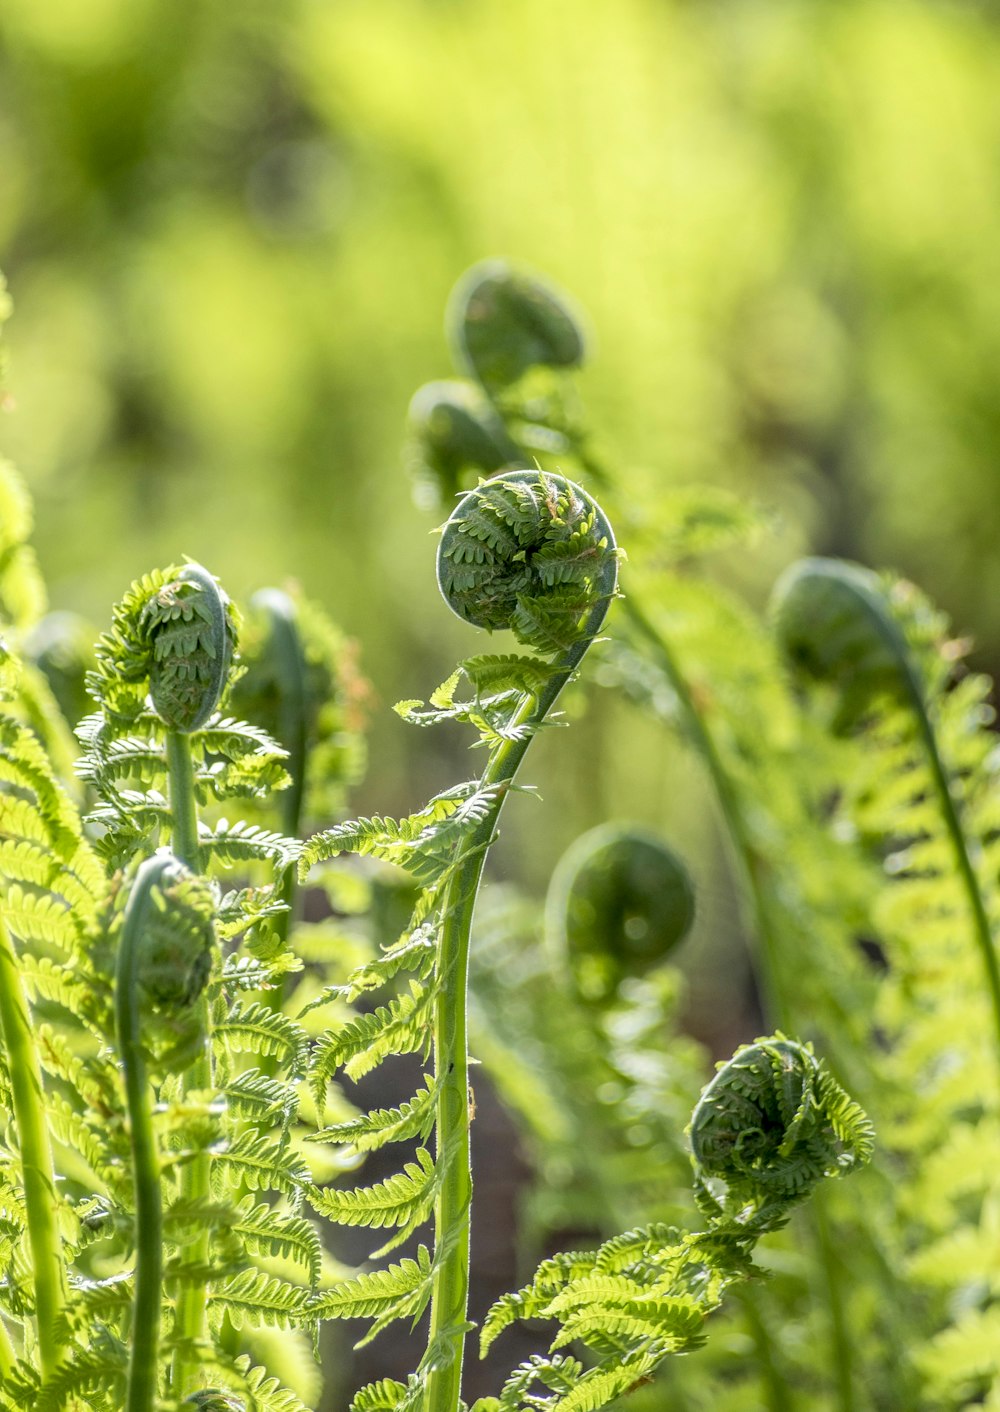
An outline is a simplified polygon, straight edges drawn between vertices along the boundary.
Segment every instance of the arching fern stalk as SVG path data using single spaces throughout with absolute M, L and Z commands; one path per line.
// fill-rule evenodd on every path
M 466 992 L 471 925 L 480 878 L 502 806 L 529 745 L 599 631 L 616 590 L 617 556 L 612 529 L 596 503 L 574 483 L 535 471 L 515 471 L 485 482 L 462 499 L 444 528 L 438 558 L 438 580 L 447 602 L 463 620 L 490 630 L 510 629 L 532 655 L 472 657 L 432 696 L 430 706 L 408 701 L 397 708 L 406 719 L 424 726 L 449 719 L 474 725 L 490 755 L 481 777 L 435 799 L 420 813 L 402 821 L 376 819 L 340 826 L 314 838 L 306 848 L 302 868 L 348 849 L 374 854 L 405 866 L 424 886 L 409 928 L 396 948 L 355 977 L 354 994 L 382 984 L 401 971 L 417 972 L 408 992 L 327 1038 L 312 1073 L 318 1099 L 341 1064 L 355 1079 L 393 1052 L 426 1051 L 433 1043 L 434 1071 L 412 1104 L 324 1134 L 370 1146 L 436 1131 L 436 1161 L 423 1151 L 399 1178 L 368 1190 L 329 1193 L 319 1208 L 344 1223 L 399 1226 L 389 1250 L 434 1212 L 435 1253 L 359 1279 L 321 1301 L 327 1316 L 374 1315 L 376 1332 L 394 1317 L 414 1316 L 431 1301 L 428 1349 L 401 1407 L 447 1412 L 458 1408 L 467 1320 L 470 1203 L 469 1116 Z M 472 690 L 469 698 L 456 697 L 463 678 Z M 375 1405 L 367 1393 L 354 1403 L 358 1409 Z

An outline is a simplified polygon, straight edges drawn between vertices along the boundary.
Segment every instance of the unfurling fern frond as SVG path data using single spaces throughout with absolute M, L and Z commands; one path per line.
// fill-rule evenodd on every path
M 322 1117 L 328 1083 L 340 1069 L 357 1080 L 391 1055 L 434 1051 L 434 1072 L 417 1098 L 395 1110 L 379 1110 L 322 1129 L 318 1137 L 368 1150 L 435 1132 L 436 1160 L 422 1147 L 400 1173 L 372 1187 L 330 1191 L 311 1203 L 322 1213 L 345 1223 L 394 1227 L 398 1233 L 383 1253 L 435 1212 L 435 1256 L 371 1274 L 319 1298 L 329 1317 L 374 1317 L 372 1336 L 394 1318 L 416 1316 L 429 1300 L 432 1308 L 427 1353 L 400 1406 L 457 1411 L 465 1336 L 470 1183 L 468 1058 L 463 1021 L 472 912 L 486 854 L 524 752 L 599 630 L 616 591 L 617 553 L 608 521 L 584 490 L 560 477 L 515 470 L 484 483 L 463 497 L 443 531 L 438 558 L 439 583 L 448 605 L 465 620 L 492 630 L 507 629 L 536 654 L 471 658 L 432 695 L 429 708 L 411 702 L 401 713 L 422 724 L 442 719 L 475 726 L 489 757 L 482 777 L 437 796 L 422 810 L 401 820 L 377 817 L 335 826 L 307 842 L 299 872 L 349 850 L 402 866 L 420 887 L 409 924 L 382 956 L 361 966 L 346 983 L 322 993 L 310 1008 L 363 995 L 407 976 L 409 986 L 373 1010 L 332 1026 L 315 1045 L 309 1082 Z M 464 683 L 472 696 L 459 697 Z
M 514 1372 L 500 1397 L 500 1407 L 518 1412 L 544 1404 L 548 1412 L 596 1412 L 652 1372 L 671 1354 L 695 1349 L 705 1338 L 705 1317 L 719 1305 L 728 1287 L 752 1273 L 751 1251 L 760 1236 L 785 1222 L 793 1208 L 823 1177 L 842 1174 L 869 1159 L 872 1142 L 871 1124 L 807 1048 L 779 1035 L 739 1049 L 706 1088 L 691 1120 L 696 1197 L 710 1223 L 707 1232 L 685 1235 L 667 1226 L 649 1227 L 612 1238 L 594 1252 L 561 1254 L 542 1263 L 530 1285 L 496 1303 L 482 1329 L 482 1353 L 514 1321 L 527 1318 L 555 1319 L 560 1327 L 551 1347 L 553 1354 L 570 1342 L 583 1343 L 592 1353 L 593 1365 L 533 1359 Z M 540 1404 L 531 1390 L 537 1382 L 558 1395 Z
M 988 1286 L 1000 1270 L 991 1241 L 997 1178 L 983 1147 L 1000 1111 L 1000 889 L 996 886 L 998 763 L 989 680 L 964 670 L 964 646 L 951 638 L 947 620 L 911 584 L 835 560 L 807 560 L 789 569 L 775 590 L 773 614 L 777 637 L 798 680 L 813 685 L 813 702 L 825 692 L 829 724 L 845 741 L 833 822 L 838 831 L 852 833 L 877 863 L 883 881 L 872 910 L 875 932 L 885 965 L 872 1009 L 881 1042 L 879 1131 L 894 1160 L 894 1184 L 906 1172 L 906 1203 L 889 1202 L 881 1223 L 909 1252 L 898 1278 L 911 1297 L 924 1351 L 914 1361 L 935 1406 L 974 1384 L 985 1390 L 1000 1378 L 1000 1360 L 984 1365 L 974 1339 L 964 1342 L 953 1322 L 959 1291 L 970 1289 L 971 1267 L 957 1268 L 950 1253 L 978 1229 L 979 1276 Z

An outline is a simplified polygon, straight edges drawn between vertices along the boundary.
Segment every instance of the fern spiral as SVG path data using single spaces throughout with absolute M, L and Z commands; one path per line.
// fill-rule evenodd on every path
M 550 943 L 569 968 L 580 997 L 601 1003 L 610 999 L 627 976 L 641 974 L 662 962 L 686 936 L 694 919 L 694 895 L 690 877 L 677 855 L 654 834 L 638 828 L 615 824 L 597 827 L 575 841 L 561 860 L 553 876 L 546 906 L 546 927 Z
M 198 564 L 185 564 L 173 581 L 164 585 L 149 599 L 143 612 L 142 627 L 152 652 L 149 668 L 150 694 L 155 709 L 168 728 L 187 734 L 202 727 L 217 708 L 226 683 L 234 642 L 228 599 L 214 577 Z
M 438 582 L 447 603 L 461 619 L 490 631 L 510 629 L 522 644 L 544 653 L 564 652 L 592 639 L 600 627 L 615 590 L 617 567 L 614 536 L 607 518 L 585 490 L 560 476 L 524 470 L 504 473 L 481 484 L 462 498 L 444 527 L 438 555 Z
M 981 850 L 959 805 L 930 704 L 932 693 L 921 653 L 912 647 L 902 622 L 876 576 L 856 565 L 835 560 L 807 559 L 791 566 L 775 587 L 772 609 L 778 643 L 791 665 L 812 678 L 837 684 L 842 694 L 835 726 L 857 726 L 886 696 L 909 709 L 925 755 L 967 903 L 991 1005 L 995 1044 L 1000 1058 L 1000 958 L 977 862 Z M 918 622 L 911 625 L 917 638 L 925 636 L 928 624 Z
M 126 907 L 116 966 L 115 1009 L 117 1038 L 125 1075 L 135 1193 L 135 1297 L 126 1407 L 126 1412 L 151 1412 L 157 1395 L 160 1305 L 163 1268 L 162 1245 L 163 1222 L 159 1164 L 145 1058 L 146 1040 L 143 1011 L 151 1005 L 166 1018 L 189 1015 L 209 976 L 214 938 L 212 923 L 213 898 L 208 885 L 167 852 L 146 860 L 140 867 Z
M 564 369 L 577 367 L 583 361 L 585 346 L 580 321 L 566 296 L 532 274 L 503 260 L 493 259 L 472 267 L 456 287 L 449 312 L 449 321 L 461 360 L 492 396 L 515 383 L 535 367 Z
M 783 1225 L 792 1206 L 805 1198 L 824 1177 L 840 1174 L 869 1160 L 874 1136 L 867 1118 L 814 1055 L 810 1047 L 777 1035 L 740 1048 L 718 1071 L 705 1090 L 692 1116 L 690 1132 L 698 1202 L 712 1218 L 727 1217 L 760 1231 Z M 725 1198 L 716 1198 L 708 1181 L 725 1183 Z
M 856 724 L 880 695 L 899 700 L 920 691 L 910 664 L 903 633 L 884 604 L 877 575 L 854 563 L 812 557 L 793 564 L 775 585 L 771 608 L 778 642 L 789 663 L 806 677 L 835 684 L 840 694 L 837 723 L 841 729 Z

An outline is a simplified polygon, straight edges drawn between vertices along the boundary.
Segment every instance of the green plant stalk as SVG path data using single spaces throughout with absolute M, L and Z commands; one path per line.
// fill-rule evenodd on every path
M 197 811 L 190 738 L 181 732 L 168 731 L 166 739 L 173 853 L 194 872 L 199 872 L 201 860 L 197 826 Z M 174 1354 L 172 1372 L 172 1391 L 181 1396 L 196 1389 L 199 1364 L 192 1346 L 205 1339 L 207 1331 L 207 1282 L 201 1278 L 181 1283 L 177 1294 L 174 1332 L 179 1342 Z M 212 1080 L 210 1018 L 207 998 L 204 993 L 198 1000 L 200 1028 L 204 1037 L 201 1052 L 184 1075 L 184 1093 L 208 1089 Z M 195 1204 L 207 1200 L 211 1196 L 209 1154 L 200 1151 L 182 1168 L 181 1195 L 183 1200 Z M 203 1268 L 210 1258 L 210 1238 L 207 1229 L 190 1245 L 191 1264 Z
M 0 1319 L 0 1385 L 12 1373 L 16 1359 L 16 1355 L 9 1332 L 5 1324 Z
M 440 1085 L 436 1108 L 437 1152 L 444 1171 L 435 1204 L 435 1248 L 437 1259 L 432 1282 L 431 1311 L 428 1350 L 431 1356 L 423 1412 L 458 1412 L 468 1307 L 470 1206 L 472 1195 L 467 1030 L 467 986 L 472 917 L 488 849 L 494 837 L 501 809 L 532 738 L 582 659 L 605 615 L 606 598 L 592 612 L 578 643 L 566 653 L 565 660 L 537 697 L 528 695 L 513 725 L 533 727 L 524 738 L 505 742 L 495 750 L 480 781 L 480 789 L 496 789 L 495 802 L 473 835 L 445 890 L 439 958 L 440 989 L 435 1004 L 434 1027 L 435 1069 Z
M 125 1074 L 125 1088 L 129 1119 L 135 1195 L 135 1291 L 125 1412 L 152 1412 L 157 1397 L 162 1271 L 162 1210 L 159 1163 L 150 1102 L 150 1089 L 141 1039 L 141 1016 L 137 974 L 150 891 L 163 869 L 159 859 L 151 859 L 141 868 L 129 903 L 118 952 L 116 969 L 115 1014 L 119 1051 Z
M 633 626 L 653 649 L 676 697 L 687 724 L 708 771 L 731 844 L 731 852 L 751 906 L 753 930 L 759 942 L 757 974 L 764 1011 L 786 1032 L 792 1029 L 790 1009 L 780 980 L 779 951 L 773 928 L 770 904 L 760 876 L 762 862 L 748 835 L 742 813 L 714 741 L 694 703 L 686 681 L 666 641 L 632 597 L 625 597 L 623 606 Z M 824 1283 L 840 1412 L 854 1412 L 853 1351 L 848 1333 L 843 1289 L 822 1204 L 822 1192 L 814 1194 L 816 1232 Z M 773 1377 L 769 1381 L 772 1412 L 783 1412 L 792 1405 L 790 1392 L 778 1402 L 773 1399 Z M 766 1334 L 761 1324 L 754 1335 Z
M 878 634 L 898 663 L 903 676 L 906 693 L 915 715 L 919 734 L 926 752 L 940 806 L 970 910 L 976 944 L 980 952 L 990 999 L 997 1055 L 1000 1060 L 1000 963 L 980 883 L 971 857 L 946 769 L 940 753 L 934 728 L 929 713 L 921 679 L 913 664 L 904 632 L 879 596 L 858 586 L 855 590 L 866 608 Z
M 42 1075 L 31 1018 L 10 933 L 0 918 L 0 1024 L 10 1077 L 13 1114 L 18 1138 L 34 1289 L 37 1336 L 43 1378 L 51 1377 L 66 1347 L 58 1332 L 66 1299 L 66 1284 L 62 1250 L 56 1215 L 57 1200 L 51 1145 L 45 1116 Z
M 940 806 L 970 910 L 976 944 L 980 953 L 990 1000 L 997 1057 L 1000 1062 L 1000 963 L 981 887 L 971 858 L 955 800 L 919 684 L 907 664 L 907 679 L 922 741 L 926 751 Z
M 267 590 L 257 595 L 269 615 L 271 634 L 282 688 L 279 709 L 278 739 L 288 752 L 287 769 L 292 782 L 282 795 L 282 832 L 288 838 L 299 838 L 305 797 L 307 754 L 306 668 L 301 639 L 296 621 L 294 603 L 283 593 Z M 275 930 L 282 942 L 286 941 L 293 918 L 297 888 L 297 871 L 292 865 L 286 869 L 278 888 L 277 898 L 289 908 L 275 918 Z M 284 987 L 267 993 L 268 1003 L 279 1009 Z

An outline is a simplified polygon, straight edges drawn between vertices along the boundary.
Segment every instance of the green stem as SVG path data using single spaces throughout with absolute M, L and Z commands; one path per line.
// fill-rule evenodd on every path
M 927 756 L 940 806 L 972 917 L 974 935 L 980 952 L 990 998 L 995 1042 L 1000 1057 L 1000 965 L 982 889 L 973 863 L 946 767 L 939 751 L 936 735 L 929 713 L 921 677 L 913 662 L 904 631 L 877 594 L 864 588 L 854 587 L 880 637 L 898 661 Z
M 495 750 L 480 781 L 480 788 L 496 790 L 493 805 L 473 835 L 446 888 L 443 903 L 438 975 L 439 986 L 434 1019 L 435 1070 L 440 1086 L 436 1108 L 437 1158 L 444 1172 L 435 1205 L 435 1268 L 432 1285 L 427 1377 L 424 1412 L 457 1412 L 460 1398 L 468 1303 L 470 1206 L 472 1194 L 467 1032 L 467 981 L 472 919 L 487 852 L 494 837 L 501 810 L 532 738 L 579 664 L 603 621 L 613 587 L 613 575 L 607 594 L 592 611 L 578 641 L 537 697 L 527 696 L 512 725 L 526 728 L 520 738 L 505 742 Z
M 200 872 L 201 853 L 199 844 L 194 769 L 189 735 L 176 731 L 167 731 L 166 748 L 169 784 L 169 796 L 172 832 L 171 845 L 173 853 L 194 872 Z
M 686 724 L 707 767 L 731 843 L 731 851 L 753 912 L 753 929 L 759 942 L 758 976 L 763 1010 L 785 1031 L 791 1030 L 791 1012 L 781 980 L 778 942 L 771 912 L 771 905 L 760 872 L 763 861 L 749 838 L 739 803 L 712 736 L 695 705 L 687 683 L 664 638 L 632 598 L 626 597 L 623 604 L 633 626 L 653 649 L 680 706 Z M 853 1352 L 847 1326 L 843 1289 L 836 1267 L 835 1255 L 825 1214 L 821 1209 L 822 1193 L 815 1194 L 813 1201 L 817 1241 L 824 1279 L 840 1412 L 854 1412 Z M 787 1405 L 792 1405 L 789 1391 Z
M 922 692 L 912 673 L 908 671 L 910 689 L 921 737 L 925 747 L 942 813 L 972 917 L 974 936 L 981 955 L 991 1005 L 994 1036 L 1000 1058 L 1000 965 L 981 886 L 972 860 L 947 772 L 939 751 L 935 732 L 927 711 Z
M 201 853 L 198 841 L 197 814 L 193 764 L 189 736 L 170 730 L 166 736 L 173 853 L 193 871 L 200 871 Z M 172 1391 L 181 1396 L 196 1389 L 199 1364 L 197 1348 L 207 1337 L 207 1280 L 201 1276 L 184 1280 L 177 1293 L 174 1334 L 178 1342 L 173 1356 Z M 207 998 L 204 992 L 198 1001 L 200 1032 L 204 1037 L 200 1053 L 184 1075 L 183 1090 L 185 1094 L 211 1088 L 212 1079 L 210 1017 Z M 181 1198 L 191 1208 L 210 1199 L 210 1155 L 199 1151 L 182 1167 Z M 204 1270 L 210 1257 L 210 1234 L 206 1227 L 189 1248 L 190 1265 Z
M 157 1395 L 162 1271 L 162 1213 L 159 1160 L 153 1125 L 149 1086 L 141 1037 L 141 1015 L 137 973 L 151 891 L 170 860 L 155 858 L 147 860 L 139 871 L 128 906 L 117 957 L 115 1003 L 116 1026 L 120 1056 L 124 1068 L 135 1190 L 135 1292 L 125 1412 L 152 1412 Z
M 6 1378 L 10 1376 L 13 1371 L 17 1356 L 8 1330 L 5 1323 L 0 1318 L 0 1387 Z
M 51 1377 L 66 1347 L 59 1331 L 66 1298 L 66 1283 L 56 1213 L 57 1199 L 51 1146 L 45 1115 L 42 1075 L 26 996 L 22 985 L 13 943 L 6 925 L 0 919 L 0 1024 L 10 1078 L 12 1103 L 20 1153 L 29 1246 L 33 1273 L 37 1335 L 43 1378 Z

